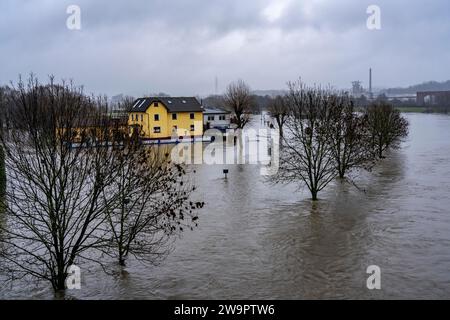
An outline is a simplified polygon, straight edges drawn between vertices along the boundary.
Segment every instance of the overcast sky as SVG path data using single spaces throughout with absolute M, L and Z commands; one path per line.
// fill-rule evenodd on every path
M 164 92 L 174 95 L 202 95 L 214 93 L 214 78 L 219 77 L 219 91 L 223 91 L 228 82 L 241 78 L 248 82 L 253 89 L 283 89 L 288 80 L 294 80 L 301 76 L 307 83 L 331 84 L 340 88 L 350 87 L 352 80 L 362 80 L 367 87 L 368 67 L 374 68 L 374 86 L 382 87 L 405 86 L 429 80 L 450 80 L 450 0 L 413 1 L 409 0 L 301 0 L 152 0 L 122 1 L 0 0 L 0 83 L 5 84 L 33 71 L 43 81 L 49 73 L 59 78 L 74 79 L 77 84 L 83 84 L 88 92 L 112 95 L 122 93 L 138 96 L 147 93 Z M 81 8 L 81 30 L 68 30 L 66 8 L 73 3 Z M 381 8 L 381 30 L 369 30 L 366 25 L 368 6 L 374 4 Z

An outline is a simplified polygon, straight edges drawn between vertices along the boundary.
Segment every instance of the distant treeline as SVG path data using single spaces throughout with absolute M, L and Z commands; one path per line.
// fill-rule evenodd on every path
M 381 91 L 384 93 L 389 94 L 387 95 L 402 94 L 413 94 L 419 91 L 445 91 L 450 90 L 450 80 L 443 82 L 431 81 L 425 82 L 421 84 L 414 85 L 404 88 L 399 87 L 395 88 L 391 88 Z
M 270 103 L 273 99 L 273 97 L 269 95 L 262 96 L 260 95 L 252 94 L 253 105 L 252 109 L 253 113 L 258 114 L 262 111 L 267 111 Z M 219 95 L 212 95 L 202 99 L 202 104 L 207 108 L 222 108 L 227 109 L 223 101 L 223 96 Z

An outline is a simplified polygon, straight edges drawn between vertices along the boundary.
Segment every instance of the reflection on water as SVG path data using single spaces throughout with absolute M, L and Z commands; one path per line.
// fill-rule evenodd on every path
M 167 299 L 190 298 L 223 299 L 241 298 L 245 299 L 360 298 L 450 298 L 450 154 L 450 116 L 413 114 L 408 116 L 411 123 L 410 136 L 401 149 L 392 153 L 370 173 L 361 173 L 355 178 L 360 190 L 348 184 L 336 182 L 320 194 L 322 201 L 311 203 L 307 190 L 300 190 L 295 186 L 273 186 L 265 183 L 257 165 L 244 165 L 196 166 L 195 180 L 198 187 L 197 193 L 207 204 L 201 212 L 199 228 L 184 234 L 169 257 L 160 266 L 148 267 L 137 264 L 129 267 L 126 273 L 113 277 L 105 275 L 94 267 L 92 271 L 83 273 L 82 291 L 71 293 L 77 298 Z M 48 298 L 53 296 L 43 283 L 37 287 L 18 284 L 14 287 L 1 288 L 0 296 L 6 298 L 19 298 L 23 297 Z M 366 267 L 373 264 L 380 266 L 382 275 L 381 290 L 370 291 L 366 287 Z M 222 168 L 229 168 L 228 180 L 223 179 Z

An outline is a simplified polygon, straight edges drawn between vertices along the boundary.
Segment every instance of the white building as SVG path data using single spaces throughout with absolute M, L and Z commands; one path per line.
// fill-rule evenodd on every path
M 230 128 L 231 113 L 228 111 L 216 108 L 205 108 L 203 112 L 203 121 L 205 129 L 205 130 L 209 129 L 213 129 L 225 130 Z

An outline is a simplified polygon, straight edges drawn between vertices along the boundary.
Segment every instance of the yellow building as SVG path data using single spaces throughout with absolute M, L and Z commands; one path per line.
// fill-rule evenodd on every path
M 131 127 L 132 133 L 138 133 L 140 137 L 148 139 L 162 139 L 176 137 L 203 136 L 203 109 L 198 100 L 194 97 L 150 97 L 148 98 L 140 98 L 135 101 L 131 110 L 128 115 L 128 125 Z

